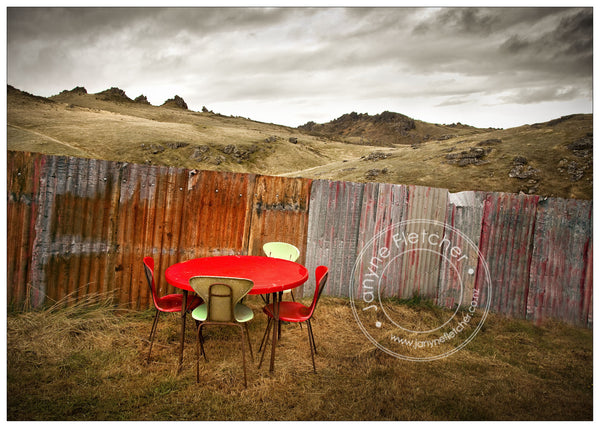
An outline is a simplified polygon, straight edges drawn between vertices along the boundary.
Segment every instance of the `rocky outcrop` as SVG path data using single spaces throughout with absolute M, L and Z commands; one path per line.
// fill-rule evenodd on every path
M 593 155 L 593 139 L 592 135 L 588 134 L 587 136 L 575 141 L 567 146 L 568 149 L 572 151 L 575 156 L 583 158 Z
M 46 104 L 50 104 L 56 102 L 52 100 L 44 97 L 31 94 L 27 92 L 18 89 L 10 85 L 7 85 L 7 96 L 13 100 L 20 99 L 20 103 L 24 104 L 24 103 L 32 101 Z
M 384 175 L 388 173 L 388 169 L 386 168 L 382 168 L 384 169 L 371 169 L 367 171 L 366 175 L 366 179 L 371 180 L 373 180 L 380 176 L 380 175 Z
M 388 111 L 375 115 L 353 112 L 345 114 L 329 122 L 322 124 L 318 124 L 312 121 L 298 127 L 298 129 L 309 134 L 339 139 L 356 144 L 365 144 L 383 146 L 390 146 L 394 144 L 413 144 L 416 138 L 420 142 L 424 138 L 410 134 L 417 127 L 414 119 L 404 115 Z
M 150 103 L 145 95 L 142 94 L 135 98 L 133 102 L 146 105 L 150 105 Z
M 567 176 L 571 182 L 575 182 L 580 180 L 584 177 L 587 170 L 591 170 L 593 167 L 593 137 L 591 133 L 567 145 L 567 147 L 577 159 L 572 159 L 562 158 L 558 164 L 557 169 L 559 173 Z
M 533 179 L 537 178 L 538 170 L 529 165 L 527 159 L 521 156 L 518 156 L 513 159 L 513 164 L 511 169 L 507 175 L 511 178 L 515 178 L 523 180 L 526 179 Z
M 97 98 L 104 101 L 121 102 L 134 102 L 126 95 L 125 91 L 116 87 L 111 87 L 111 88 L 96 94 Z
M 176 95 L 174 97 L 165 101 L 162 105 L 162 106 L 178 108 L 186 110 L 188 109 L 188 107 L 184 100 L 180 96 Z
M 374 151 L 376 152 L 372 152 L 368 155 L 361 157 L 362 160 L 369 161 L 377 161 L 381 160 L 386 159 L 392 155 L 390 153 L 386 153 L 379 151 Z
M 235 162 L 240 163 L 244 161 L 249 159 L 252 154 L 260 150 L 260 148 L 255 144 L 248 146 L 238 146 L 231 144 L 226 146 L 220 149 L 224 154 L 229 155 Z
M 472 147 L 467 151 L 462 151 L 458 153 L 450 153 L 445 156 L 447 163 L 451 164 L 455 164 L 462 167 L 469 165 L 480 165 L 488 163 L 488 161 L 484 159 L 491 151 L 493 149 L 489 148 Z
M 198 161 L 207 161 L 209 158 L 208 154 L 211 148 L 207 145 L 202 145 L 195 148 L 194 149 L 191 156 L 192 159 Z
M 83 95 L 87 94 L 87 91 L 85 87 L 79 86 L 77 86 L 71 90 L 65 90 L 61 91 L 61 94 L 70 94 Z

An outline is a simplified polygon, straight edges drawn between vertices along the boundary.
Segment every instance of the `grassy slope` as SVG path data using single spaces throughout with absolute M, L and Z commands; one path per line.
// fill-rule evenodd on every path
M 415 121 L 416 129 L 412 132 L 418 142 L 424 134 L 431 137 L 428 141 L 417 144 L 389 144 L 385 147 L 356 144 L 358 137 L 346 138 L 344 142 L 305 133 L 297 129 L 235 117 L 227 117 L 209 112 L 198 112 L 126 102 L 103 101 L 96 95 L 65 92 L 51 98 L 53 102 L 9 89 L 7 104 L 8 149 L 191 168 L 354 181 L 377 181 L 447 188 L 451 191 L 476 190 L 535 193 L 545 196 L 592 199 L 592 168 L 588 167 L 580 181 L 571 181 L 567 173 L 557 169 L 560 160 L 583 162 L 565 146 L 592 133 L 592 115 L 579 115 L 553 125 L 525 126 L 505 130 L 481 129 L 464 126 L 445 126 Z M 500 143 L 490 144 L 491 152 L 483 159 L 487 163 L 462 167 L 447 162 L 445 155 L 471 149 L 488 139 L 500 139 Z M 537 182 L 508 177 L 515 156 L 524 156 L 538 172 Z M 367 155 L 378 151 L 389 153 L 389 157 L 377 161 L 364 160 Z M 365 125 L 365 132 L 377 139 L 383 134 L 371 125 Z M 297 144 L 290 143 L 289 138 L 297 138 Z
M 18 94 L 12 96 L 9 92 L 8 109 L 8 149 L 89 157 L 111 160 L 175 166 L 201 169 L 259 173 L 274 175 L 296 169 L 298 165 L 315 166 L 328 162 L 342 155 L 351 156 L 360 156 L 367 150 L 358 146 L 349 147 L 341 142 L 332 142 L 325 147 L 322 141 L 317 137 L 303 135 L 291 128 L 252 121 L 248 119 L 131 103 L 119 103 L 103 101 L 92 95 L 63 94 L 53 97 L 54 103 L 40 102 Z M 249 153 L 240 161 L 233 153 L 224 153 L 223 148 L 232 145 L 240 151 Z M 155 154 L 151 148 L 159 145 L 165 150 Z M 188 143 L 185 147 L 173 148 L 173 143 Z M 193 159 L 194 152 L 200 148 L 200 159 Z M 294 144 L 289 141 L 289 137 L 297 137 L 298 143 Z
M 451 191 L 476 190 L 499 191 L 517 193 L 521 191 L 526 192 L 534 185 L 526 179 L 509 178 L 508 174 L 512 167 L 513 159 L 517 156 L 524 156 L 533 168 L 538 169 L 539 187 L 535 194 L 567 198 L 592 199 L 592 168 L 587 169 L 583 178 L 576 182 L 571 181 L 567 173 L 558 171 L 558 165 L 562 158 L 571 161 L 582 162 L 567 148 L 568 144 L 586 136 L 592 130 L 592 118 L 588 115 L 578 115 L 570 120 L 553 126 L 525 126 L 504 130 L 489 130 L 470 136 L 461 136 L 441 141 L 433 140 L 422 143 L 416 147 L 406 146 L 398 146 L 392 149 L 382 148 L 377 150 L 392 155 L 386 159 L 371 161 L 358 159 L 347 162 L 339 161 L 333 165 L 325 165 L 305 172 L 305 176 L 320 178 L 354 181 L 366 181 L 367 171 L 374 169 L 382 170 L 387 169 L 387 173 L 378 175 L 376 180 L 395 183 L 425 185 L 435 187 L 447 188 Z M 445 155 L 480 147 L 492 149 L 484 159 L 488 164 L 478 165 L 458 166 L 447 162 Z M 499 140 L 502 142 L 478 145 L 487 140 Z

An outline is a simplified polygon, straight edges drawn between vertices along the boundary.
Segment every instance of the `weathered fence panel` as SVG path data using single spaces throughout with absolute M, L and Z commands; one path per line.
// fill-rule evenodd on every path
M 116 242 L 118 249 L 117 253 L 116 288 L 119 292 L 119 302 L 124 303 L 136 308 L 147 307 L 149 288 L 141 264 L 142 259 L 146 254 L 148 248 L 146 233 L 148 223 L 148 218 L 151 214 L 151 184 L 155 182 L 156 168 L 133 164 L 123 164 L 122 169 L 120 195 L 116 216 L 118 232 Z
M 436 234 L 440 236 L 444 236 L 444 226 L 446 215 L 448 199 L 448 190 L 410 185 L 408 191 L 405 236 L 415 233 L 421 237 L 424 222 L 429 222 L 426 232 L 430 235 Z M 403 284 L 403 289 L 399 297 L 406 299 L 417 295 L 431 299 L 437 299 L 438 285 L 442 258 L 439 251 L 430 251 L 423 249 L 414 249 L 406 252 L 403 258 L 399 284 Z
M 248 249 L 248 253 L 254 255 L 265 255 L 262 249 L 263 244 L 267 242 L 287 242 L 296 246 L 300 251 L 299 263 L 304 263 L 306 248 L 306 236 L 308 224 L 308 215 L 311 180 L 294 178 L 263 176 L 257 176 L 252 199 L 251 210 L 252 215 Z
M 591 309 L 592 280 L 591 275 L 591 256 L 592 202 L 588 201 L 551 198 L 539 202 L 533 245 L 533 252 L 529 292 L 527 299 L 527 318 L 539 321 L 549 317 L 561 319 L 577 325 L 587 326 L 589 313 Z
M 37 197 L 39 189 L 41 171 L 46 158 L 40 155 L 22 152 L 9 152 L 9 158 L 7 172 L 7 253 L 7 276 L 8 294 L 7 304 L 12 305 L 29 304 L 29 292 L 28 288 L 32 282 L 31 275 L 31 268 L 33 245 L 36 236 L 35 223 L 38 213 L 38 204 Z
M 357 253 L 357 246 L 362 204 L 364 184 L 358 183 L 315 180 L 312 184 L 310 202 L 306 264 L 310 274 L 309 284 L 306 288 L 309 294 L 314 291 L 314 270 L 319 265 L 326 265 L 330 269 L 329 278 L 324 293 L 336 296 L 348 296 L 350 280 Z
M 254 186 L 254 175 L 234 173 L 221 173 L 213 171 L 190 172 L 190 179 L 184 193 L 184 202 L 181 239 L 179 244 L 181 260 L 199 257 L 238 254 L 246 252 L 249 230 L 251 207 L 250 203 Z
M 362 288 L 366 275 L 372 272 L 377 279 L 377 294 L 382 297 L 395 297 L 402 296 L 405 283 L 400 280 L 402 259 L 401 250 L 396 247 L 393 236 L 399 230 L 395 226 L 403 222 L 407 207 L 408 190 L 406 186 L 381 183 L 367 183 L 364 189 L 358 243 L 358 261 L 355 278 L 358 294 L 362 294 Z M 375 261 L 381 259 L 380 255 L 389 253 L 393 255 L 393 259 L 381 264 Z
M 89 293 L 108 292 L 113 289 L 109 285 L 112 281 L 114 265 L 107 263 L 107 258 L 116 251 L 112 240 L 110 219 L 114 217 L 111 203 L 114 190 L 113 184 L 117 181 L 118 169 L 112 168 L 105 169 L 106 162 L 88 159 L 61 157 L 47 157 L 39 178 L 40 188 L 37 196 L 40 211 L 35 221 L 36 236 L 32 256 L 32 298 L 37 306 L 47 298 L 54 301 L 66 299 L 73 301 Z
M 483 213 L 480 248 L 483 257 L 488 264 L 491 282 L 491 302 L 490 309 L 510 316 L 524 318 L 526 313 L 527 294 L 529 285 L 529 276 L 532 254 L 532 244 L 537 205 L 539 197 L 504 193 L 488 193 L 485 200 Z M 483 269 L 478 269 L 478 282 L 483 283 L 485 279 Z M 487 301 L 488 297 L 484 288 L 480 294 L 482 301 Z
M 551 316 L 578 325 L 592 326 L 593 311 L 592 202 L 489 192 L 465 192 L 451 194 L 445 189 L 375 183 L 356 183 L 203 171 L 8 151 L 7 212 L 7 247 L 8 305 L 37 307 L 45 302 L 76 300 L 89 293 L 112 293 L 117 303 L 141 309 L 152 305 L 142 265 L 143 256 L 154 256 L 160 295 L 178 291 L 164 282 L 165 268 L 188 258 L 225 254 L 262 254 L 262 245 L 269 241 L 289 241 L 301 249 L 301 261 L 311 272 L 305 295 L 314 291 L 314 269 L 323 263 L 331 269 L 325 294 L 348 297 L 355 263 L 364 268 L 380 250 L 403 244 L 390 235 L 400 230 L 393 225 L 402 225 L 404 235 L 425 233 L 446 236 L 454 232 L 452 244 L 467 252 L 457 261 L 445 256 L 448 246 L 432 252 L 418 246 L 395 249 L 399 256 L 386 265 L 379 286 L 382 297 L 411 298 L 415 293 L 450 309 L 481 287 L 487 272 L 491 280 L 491 310 L 511 316 L 539 321 Z M 489 270 L 481 268 L 484 260 Z M 482 302 L 489 296 L 479 295 Z
M 457 193 L 450 193 L 448 199 L 448 207 L 445 221 L 448 228 L 454 228 L 450 230 L 446 230 L 446 234 L 452 236 L 453 244 L 461 250 L 461 257 L 457 258 L 444 257 L 441 262 L 439 287 L 436 304 L 449 308 L 454 308 L 456 304 L 468 305 L 473 295 L 476 280 L 479 257 L 479 246 L 485 194 L 482 192 L 466 191 Z
M 164 272 L 169 266 L 178 262 L 181 258 L 181 251 L 180 242 L 182 234 L 186 233 L 182 225 L 182 220 L 185 201 L 184 189 L 189 186 L 188 176 L 189 172 L 183 169 L 172 167 L 166 168 L 162 167 L 157 191 L 160 196 L 156 203 L 157 209 L 162 213 L 157 218 L 157 223 L 155 227 L 159 232 L 155 245 L 152 249 L 152 254 L 155 258 L 155 279 L 157 283 L 157 287 L 161 294 L 180 292 L 165 282 Z M 161 246 L 156 246 L 160 240 Z M 160 204 L 164 198 L 164 205 Z
M 151 255 L 155 257 L 156 269 L 155 275 L 160 292 L 177 292 L 164 281 L 164 272 L 167 267 L 179 261 L 197 257 L 228 254 L 241 254 L 245 252 L 248 233 L 250 197 L 254 175 L 203 171 L 194 171 L 161 167 L 147 167 L 147 174 L 142 178 L 134 170 L 128 180 L 123 180 L 119 217 L 122 222 L 118 242 L 121 249 L 119 267 L 121 274 L 117 279 L 117 286 L 121 291 L 120 301 L 145 307 L 151 303 L 141 262 L 144 256 Z
M 266 242 L 286 242 L 296 246 L 300 251 L 300 256 L 297 262 L 305 265 L 306 257 L 306 248 L 311 181 L 307 179 L 265 176 L 257 176 L 255 182 L 249 213 L 251 213 L 250 224 L 250 229 L 247 247 L 249 255 L 265 255 L 262 248 Z M 303 296 L 304 285 L 293 292 L 297 297 Z

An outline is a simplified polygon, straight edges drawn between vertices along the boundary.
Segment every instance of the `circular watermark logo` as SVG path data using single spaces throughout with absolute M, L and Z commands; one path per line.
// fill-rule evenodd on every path
M 422 219 L 402 221 L 386 228 L 367 241 L 356 259 L 350 282 L 350 297 L 352 309 L 359 326 L 368 339 L 380 349 L 397 358 L 415 361 L 432 361 L 451 355 L 466 346 L 480 330 L 487 316 L 491 300 L 491 282 L 488 266 L 478 248 L 468 236 L 450 225 L 439 221 Z

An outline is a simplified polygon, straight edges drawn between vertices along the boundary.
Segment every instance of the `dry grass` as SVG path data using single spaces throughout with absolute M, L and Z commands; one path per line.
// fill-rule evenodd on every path
M 318 374 L 313 374 L 306 332 L 295 325 L 286 325 L 277 352 L 275 374 L 269 374 L 267 365 L 257 370 L 258 357 L 248 367 L 248 388 L 244 390 L 237 330 L 224 328 L 208 328 L 206 343 L 208 362 L 201 361 L 201 385 L 195 382 L 195 353 L 193 323 L 188 323 L 183 371 L 177 375 L 176 368 L 180 323 L 176 314 L 161 318 L 151 361 L 146 365 L 147 343 L 153 312 L 116 311 L 107 301 L 92 299 L 67 308 L 57 305 L 46 310 L 8 314 L 7 408 L 9 420 L 592 420 L 592 331 L 550 322 L 538 327 L 528 322 L 490 315 L 476 338 L 463 350 L 445 359 L 426 363 L 410 362 L 394 358 L 372 346 L 356 326 L 348 300 L 324 297 L 317 310 L 314 327 L 319 353 L 316 358 Z M 257 315 L 249 327 L 255 353 L 266 324 L 259 299 L 252 297 L 247 301 Z M 431 307 L 405 306 L 396 309 L 407 316 L 426 315 Z

